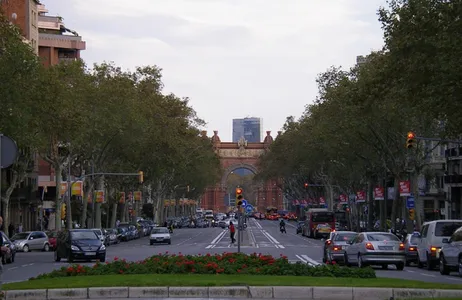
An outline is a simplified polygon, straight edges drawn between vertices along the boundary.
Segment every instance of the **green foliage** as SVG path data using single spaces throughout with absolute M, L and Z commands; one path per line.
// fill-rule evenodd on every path
M 249 255 L 240 253 L 209 254 L 196 256 L 190 255 L 174 254 L 172 255 L 159 253 L 142 261 L 136 262 L 130 262 L 115 258 L 112 262 L 104 264 L 97 263 L 95 266 L 91 267 L 80 265 L 74 265 L 67 267 L 63 267 L 50 273 L 40 275 L 32 280 L 51 278 L 74 276 L 142 274 L 237 274 L 260 275 L 271 275 L 276 276 L 280 275 L 293 276 L 360 278 L 376 278 L 375 272 L 371 267 L 360 269 L 356 268 L 341 267 L 336 265 L 330 266 L 325 265 L 314 267 L 307 264 L 298 263 L 294 264 L 289 263 L 286 256 L 275 258 L 270 255 L 265 255 L 254 253 Z
M 385 31 L 385 47 L 382 51 L 371 53 L 365 63 L 346 70 L 333 67 L 318 76 L 319 95 L 313 105 L 308 105 L 301 119 L 288 118 L 283 133 L 271 146 L 271 150 L 262 157 L 260 179 L 282 178 L 287 195 L 292 198 L 303 198 L 314 189 L 304 189 L 303 182 L 339 186 L 338 193 L 354 193 L 359 190 L 364 190 L 371 181 L 377 185 L 382 185 L 385 178 L 393 177 L 398 180 L 406 179 L 411 171 L 414 193 L 417 194 L 416 179 L 418 175 L 429 174 L 427 158 L 437 144 L 418 142 L 417 149 L 409 150 L 405 148 L 406 133 L 413 130 L 418 136 L 437 138 L 450 134 L 460 135 L 461 107 L 461 51 L 460 39 L 454 39 L 461 34 L 461 6 L 452 1 L 423 0 L 389 1 L 389 8 L 379 9 L 379 17 Z M 394 204 L 393 213 L 398 210 Z

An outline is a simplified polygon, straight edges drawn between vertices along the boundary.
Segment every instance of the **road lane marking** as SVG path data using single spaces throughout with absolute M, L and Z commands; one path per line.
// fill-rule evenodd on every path
M 282 245 L 281 245 L 279 241 L 278 241 L 265 230 L 262 230 L 262 232 L 270 241 L 271 242 L 275 245 L 276 248 L 284 249 L 285 247 Z
M 437 277 L 434 275 L 422 273 L 418 273 L 421 275 L 431 277 Z
M 206 249 L 210 249 L 215 247 L 221 240 L 224 236 L 228 230 L 223 230 L 225 231 L 220 232 L 217 237 L 213 240 L 212 240 L 211 244 L 206 247 Z
M 175 245 L 178 246 L 184 244 L 186 242 L 199 236 L 204 233 L 202 232 L 200 232 L 200 233 L 185 240 Z
M 32 264 L 25 264 L 20 267 L 26 267 L 34 265 L 34 263 L 30 263 Z
M 306 260 L 309 264 L 313 265 L 315 266 L 320 265 L 322 264 L 312 259 L 306 255 L 301 255 L 302 258 Z
M 460 283 L 461 279 L 450 277 L 447 278 L 447 279 L 455 281 L 459 281 Z
M 252 230 L 253 229 L 250 229 L 249 234 L 251 240 L 251 244 L 252 243 L 254 247 L 259 248 L 259 245 L 257 243 L 256 238 Z
M 257 229 L 263 229 L 262 225 L 254 219 L 254 223 L 256 226 L 257 227 L 259 228 Z
M 12 268 L 8 268 L 8 270 L 13 270 L 19 268 L 17 267 L 10 267 Z

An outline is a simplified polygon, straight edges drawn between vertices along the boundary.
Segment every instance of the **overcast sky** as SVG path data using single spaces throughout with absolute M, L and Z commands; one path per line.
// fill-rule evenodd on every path
M 381 48 L 383 43 L 382 34 L 376 13 L 379 6 L 385 5 L 385 0 L 130 0 L 41 0 L 52 14 L 63 16 L 65 25 L 81 34 L 87 43 L 87 50 L 83 51 L 82 58 L 89 64 L 111 60 L 124 68 L 132 69 L 136 66 L 155 64 L 162 68 L 166 92 L 172 92 L 181 97 L 190 97 L 192 106 L 208 124 L 207 129 L 211 136 L 213 130 L 218 130 L 222 141 L 230 141 L 232 136 L 232 119 L 250 116 L 263 118 L 263 130 L 271 130 L 274 137 L 289 115 L 300 116 L 306 104 L 311 103 L 317 94 L 316 76 L 332 65 L 350 67 L 355 64 L 356 57 Z

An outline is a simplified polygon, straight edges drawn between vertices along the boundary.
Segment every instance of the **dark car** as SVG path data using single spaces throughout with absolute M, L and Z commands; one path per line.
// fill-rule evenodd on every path
M 418 258 L 417 251 L 417 244 L 420 238 L 420 234 L 418 233 L 414 233 L 412 234 L 408 234 L 404 242 L 405 246 L 406 262 L 406 266 L 408 266 L 412 263 L 417 263 L 417 256 Z
M 104 263 L 106 259 L 106 248 L 98 236 L 93 230 L 87 229 L 73 229 L 61 232 L 58 234 L 56 248 L 54 255 L 55 261 L 59 262 L 62 258 L 66 258 L 68 262 L 72 262 L 75 260 L 91 260 L 96 259 Z

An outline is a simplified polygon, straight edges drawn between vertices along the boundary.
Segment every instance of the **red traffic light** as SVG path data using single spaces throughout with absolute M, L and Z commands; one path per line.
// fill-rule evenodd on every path
M 304 183 L 304 186 L 305 188 L 308 187 L 308 183 Z
M 242 189 L 240 188 L 236 188 L 236 194 L 239 194 L 237 195 L 242 194 Z
M 407 138 L 410 139 L 411 139 L 415 138 L 415 134 L 413 132 L 409 132 L 407 135 Z

